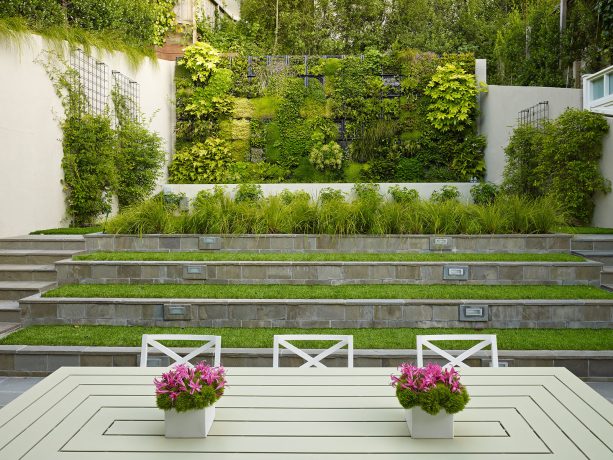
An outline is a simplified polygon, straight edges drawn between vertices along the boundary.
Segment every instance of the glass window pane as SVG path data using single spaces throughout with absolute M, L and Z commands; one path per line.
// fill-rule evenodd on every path
M 609 95 L 613 95 L 613 72 L 607 75 L 608 81 L 608 93 Z
M 592 82 L 592 100 L 595 100 L 604 97 L 604 76 L 602 76 Z

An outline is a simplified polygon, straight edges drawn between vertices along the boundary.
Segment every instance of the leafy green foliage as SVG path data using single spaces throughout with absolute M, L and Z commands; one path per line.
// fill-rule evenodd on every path
M 205 83 L 217 68 L 217 66 L 221 60 L 219 52 L 209 44 L 204 42 L 198 42 L 184 49 L 184 57 L 178 63 L 184 66 L 190 73 L 193 80 L 197 82 Z
M 224 141 L 218 138 L 209 137 L 206 141 L 197 143 L 191 146 L 186 147 L 175 154 L 172 162 L 169 168 L 169 179 L 174 183 L 224 183 L 227 179 L 227 173 L 228 165 L 231 160 L 231 156 Z
M 439 66 L 425 90 L 425 94 L 430 97 L 431 101 L 427 118 L 437 129 L 443 132 L 450 131 L 462 131 L 465 127 L 473 122 L 473 116 L 477 108 L 477 94 L 485 89 L 476 86 L 474 75 L 467 74 L 465 70 L 453 64 L 447 64 L 443 66 Z
M 263 197 L 262 187 L 257 184 L 240 184 L 237 188 L 235 196 L 235 202 L 239 203 L 242 202 L 251 202 L 261 200 Z
M 482 182 L 482 183 L 475 185 L 470 189 L 470 193 L 472 197 L 475 204 L 483 205 L 487 205 L 493 203 L 500 192 L 500 187 L 495 184 L 488 182 Z
M 530 127 L 520 127 L 516 129 L 505 152 L 507 156 L 507 163 L 505 167 L 503 188 L 508 191 L 535 197 L 546 195 L 551 195 L 567 214 L 573 224 L 590 223 L 594 209 L 594 193 L 599 192 L 610 192 L 610 183 L 602 175 L 599 168 L 603 139 L 608 131 L 608 125 L 603 116 L 586 111 L 568 109 L 557 119 L 545 125 L 543 130 Z
M 165 410 L 174 409 L 178 412 L 184 412 L 190 410 L 203 409 L 212 405 L 219 399 L 214 388 L 208 385 L 202 385 L 201 389 L 193 394 L 186 392 L 180 392 L 174 401 L 173 401 L 168 394 L 156 395 L 156 402 L 159 409 Z
M 161 46 L 165 43 L 167 33 L 173 29 L 176 25 L 176 16 L 174 12 L 174 8 L 177 0 L 154 0 L 152 6 L 155 13 L 155 19 L 153 27 L 153 39 L 152 41 L 154 45 Z
M 117 125 L 115 131 L 117 138 L 115 157 L 115 168 L 117 172 L 117 183 L 115 190 L 120 208 L 142 201 L 152 193 L 156 185 L 156 181 L 161 173 L 161 168 L 165 159 L 165 152 L 162 147 L 162 140 L 158 134 L 150 132 L 147 128 L 139 119 L 135 119 L 128 109 L 127 100 L 115 89 L 112 93 L 113 105 L 117 121 Z
M 310 151 L 309 160 L 318 170 L 324 171 L 328 169 L 342 169 L 343 152 L 344 153 L 340 145 L 335 142 L 330 142 L 324 145 L 318 144 Z
M 453 186 L 444 186 L 439 190 L 435 190 L 431 195 L 431 201 L 438 203 L 443 203 L 449 201 L 456 201 L 460 198 L 460 193 L 457 187 Z
M 115 137 L 108 118 L 103 116 L 84 115 L 79 117 L 67 115 L 66 121 L 62 122 L 64 155 L 62 159 L 62 166 L 64 173 L 63 183 L 66 194 L 67 211 L 70 216 L 73 225 L 80 226 L 93 223 L 99 215 L 110 212 L 111 208 L 111 192 L 116 186 L 116 174 L 113 161 L 115 144 Z
M 388 188 L 388 192 L 396 203 L 408 203 L 418 201 L 419 197 L 417 190 L 404 187 L 396 186 Z

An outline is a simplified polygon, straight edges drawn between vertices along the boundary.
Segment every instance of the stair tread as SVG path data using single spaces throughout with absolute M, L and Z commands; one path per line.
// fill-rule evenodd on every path
M 613 250 L 573 250 L 572 252 L 586 257 L 591 256 L 613 256 Z
M 0 241 L 51 241 L 53 242 L 62 241 L 72 242 L 77 241 L 85 241 L 84 235 L 22 235 L 13 237 L 1 238 L 0 237 Z
M 17 301 L 0 300 L 0 311 L 16 310 L 20 310 L 19 302 Z
M 8 332 L 12 331 L 21 327 L 21 324 L 17 323 L 5 322 L 0 322 L 0 335 L 5 334 Z
M 81 250 L 67 249 L 9 249 L 0 249 L 0 255 L 57 255 L 61 256 L 65 255 L 69 256 L 82 251 Z
M 577 235 L 573 236 L 572 240 L 575 241 L 613 241 L 613 234 L 580 234 L 582 235 Z
M 0 290 L 25 289 L 32 289 L 39 290 L 54 286 L 57 283 L 46 281 L 0 281 Z
M 32 272 L 55 271 L 55 266 L 50 264 L 0 264 L 0 271 L 17 271 Z

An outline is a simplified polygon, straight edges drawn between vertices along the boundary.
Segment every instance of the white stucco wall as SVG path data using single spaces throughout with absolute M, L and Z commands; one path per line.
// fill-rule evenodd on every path
M 596 198 L 596 207 L 593 220 L 593 226 L 613 228 L 613 192 L 608 194 L 598 194 Z M 600 163 L 602 174 L 613 183 L 613 117 L 608 117 L 607 119 L 609 126 L 609 132 L 603 143 L 603 155 Z
M 496 183 L 501 183 L 505 162 L 504 149 L 507 145 L 517 123 L 518 113 L 540 102 L 549 101 L 549 119 L 556 118 L 568 108 L 581 108 L 582 93 L 580 89 L 574 89 L 543 87 L 526 87 L 489 85 L 487 93 L 481 96 L 480 132 L 487 137 L 487 146 L 485 151 L 486 173 L 486 180 Z
M 279 195 L 284 189 L 292 192 L 299 191 L 305 191 L 310 194 L 313 199 L 317 198 L 322 189 L 329 188 L 342 191 L 348 197 L 352 196 L 352 190 L 355 184 L 351 183 L 282 183 L 280 184 L 260 184 L 264 196 Z M 379 190 L 382 195 L 387 195 L 388 189 L 393 186 L 405 187 L 417 190 L 421 198 L 426 199 L 430 198 L 433 191 L 440 190 L 445 186 L 453 186 L 457 187 L 461 195 L 460 199 L 466 202 L 471 201 L 470 190 L 475 184 L 461 182 L 463 183 L 379 183 Z M 196 196 L 199 191 L 204 190 L 212 191 L 218 185 L 212 184 L 168 184 L 163 187 L 164 192 L 182 193 L 191 200 Z M 235 184 L 225 184 L 220 185 L 232 198 L 238 186 Z
M 63 111 L 45 70 L 35 61 L 47 46 L 39 36 L 31 36 L 29 40 L 16 45 L 4 41 L 0 42 L 0 237 L 24 234 L 37 229 L 58 227 L 66 224 L 63 192 L 61 182 L 62 134 L 58 124 Z M 171 152 L 174 124 L 174 62 L 162 61 L 153 62 L 148 60 L 137 69 L 133 69 L 121 54 L 98 53 L 96 58 L 106 63 L 110 70 L 117 70 L 140 84 L 141 111 L 151 120 L 151 130 L 158 132 L 164 140 L 166 151 Z

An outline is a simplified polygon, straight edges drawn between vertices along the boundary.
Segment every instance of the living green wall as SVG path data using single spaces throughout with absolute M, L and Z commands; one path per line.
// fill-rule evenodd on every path
M 431 182 L 464 181 L 483 176 L 485 139 L 476 132 L 478 86 L 474 77 L 475 59 L 471 54 L 437 54 L 408 50 L 386 53 L 370 50 L 359 56 L 333 57 L 294 56 L 271 58 L 260 58 L 237 55 L 223 55 L 207 43 L 198 43 L 188 49 L 177 67 L 177 134 L 176 153 L 169 169 L 170 183 L 287 182 Z

